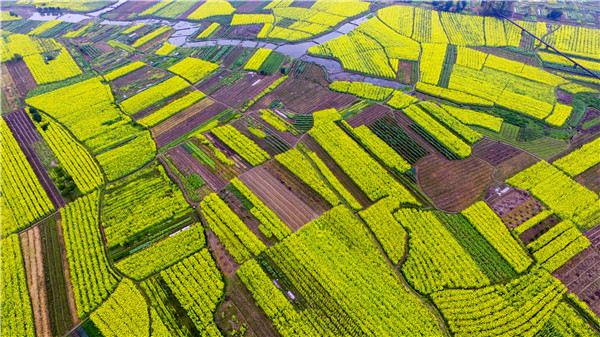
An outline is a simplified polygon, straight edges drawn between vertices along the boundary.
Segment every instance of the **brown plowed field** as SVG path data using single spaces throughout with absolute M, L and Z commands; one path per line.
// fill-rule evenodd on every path
M 540 160 L 528 153 L 524 152 L 516 156 L 499 164 L 496 168 L 499 175 L 498 179 L 503 180 L 513 176 L 517 173 L 522 171 L 538 162 Z
M 113 20 L 125 20 L 133 13 L 142 13 L 146 9 L 156 4 L 155 2 L 149 1 L 128 1 L 106 14 L 109 18 Z
M 316 111 L 331 108 L 341 109 L 358 99 L 351 95 L 335 92 L 314 82 L 293 78 L 289 78 L 269 94 L 264 97 L 252 107 L 255 109 L 263 109 L 267 107 L 276 99 L 283 104 L 283 108 L 302 114 L 310 114 Z
M 524 152 L 522 150 L 506 144 L 492 140 L 488 139 L 483 139 L 472 146 L 472 155 L 481 159 L 487 162 L 492 166 L 496 166 Z
M 216 236 L 210 229 L 209 229 L 205 231 L 207 240 L 208 246 L 211 251 L 214 258 L 219 268 L 224 274 L 226 278 L 230 278 L 234 276 L 239 266 L 230 254 L 225 248 Z
M 15 85 L 15 88 L 18 93 L 20 97 L 24 97 L 29 91 L 37 86 L 37 84 L 26 64 L 23 60 L 21 60 L 14 62 L 9 62 L 5 63 L 8 71 Z
M 462 160 L 450 161 L 444 158 L 434 155 L 430 155 L 420 159 L 416 164 L 418 184 L 425 195 L 430 198 L 437 208 L 445 211 L 456 212 L 462 211 L 479 199 L 487 187 L 492 181 L 492 176 L 493 169 L 483 161 L 473 157 Z
M 575 177 L 575 181 L 586 187 L 591 190 L 597 193 L 600 192 L 600 164 L 596 164 L 596 165 L 592 167 Z
M 40 234 L 39 226 L 35 226 L 20 234 L 20 236 L 27 279 L 27 283 L 32 304 L 36 334 L 36 336 L 48 337 L 52 337 L 46 292 L 42 250 L 42 244 Z
M 600 254 L 591 246 L 578 254 L 561 267 L 552 274 L 566 285 L 567 289 L 577 295 L 580 299 L 588 304 L 590 308 L 596 315 L 600 315 Z
M 199 162 L 199 161 L 180 146 L 177 146 L 167 152 L 167 155 L 172 156 L 176 163 L 174 163 L 179 170 L 183 172 L 188 171 L 197 174 L 205 180 L 212 191 L 217 192 L 226 187 L 227 182 L 214 175 L 210 170 Z
M 267 76 L 252 73 L 247 75 L 242 79 L 229 86 L 223 86 L 210 96 L 216 100 L 230 107 L 241 108 L 247 100 L 252 100 L 279 78 L 279 75 Z
M 210 98 L 205 98 L 190 107 L 167 119 L 151 129 L 151 131 L 159 148 L 167 145 L 182 136 L 192 131 L 215 116 L 227 109 L 227 106 L 209 99 Z
M 388 114 L 392 112 L 392 108 L 378 104 L 376 104 L 369 107 L 363 111 L 347 120 L 348 124 L 354 128 L 363 125 L 368 125 L 374 122 Z
M 596 248 L 600 250 L 600 225 L 598 225 L 593 228 L 589 230 L 585 233 L 585 235 L 591 242 Z
M 329 86 L 329 82 L 326 75 L 325 69 L 321 66 L 317 64 L 304 61 L 298 59 L 293 65 L 289 73 L 295 78 L 309 81 L 317 83 L 325 87 Z
M 37 132 L 33 123 L 29 118 L 24 110 L 22 109 L 3 116 L 3 117 L 8 126 L 11 130 L 26 158 L 55 208 L 58 209 L 66 205 L 64 200 L 43 166 L 34 149 L 33 146 L 39 139 Z
M 320 215 L 289 190 L 277 179 L 262 167 L 257 167 L 239 176 L 240 180 L 255 194 L 294 232 L 301 228 L 305 224 L 316 218 Z
M 269 160 L 260 167 L 264 168 L 289 190 L 311 207 L 316 214 L 322 214 L 331 209 L 331 205 L 326 201 L 317 193 L 303 182 L 291 172 L 275 160 Z

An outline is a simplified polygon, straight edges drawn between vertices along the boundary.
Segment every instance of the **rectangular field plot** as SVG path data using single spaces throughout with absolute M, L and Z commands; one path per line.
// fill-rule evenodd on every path
M 585 302 L 596 315 L 600 315 L 600 255 L 597 250 L 590 246 L 570 260 L 560 268 L 555 271 L 553 275 L 566 285 L 567 289 L 575 294 L 584 302 Z
M 252 107 L 256 109 L 266 109 L 275 100 L 283 104 L 284 108 L 300 114 L 309 114 L 313 112 L 330 108 L 334 108 L 339 109 L 348 105 L 358 98 L 351 95 L 334 92 L 316 83 L 304 80 L 290 78 L 264 97 Z
M 191 222 L 189 215 L 191 209 L 176 184 L 170 180 L 162 166 L 155 163 L 108 187 L 103 203 L 104 204 L 102 218 L 108 248 L 116 259 L 127 256 L 132 249 L 142 244 L 154 241 L 174 230 Z
M 230 85 L 225 85 L 212 94 L 211 97 L 224 104 L 231 107 L 240 108 L 244 105 L 246 101 L 254 99 L 256 97 L 280 77 L 275 75 L 271 76 L 266 76 L 255 74 L 248 74 L 242 79 Z
M 166 119 L 151 129 L 152 134 L 159 148 L 163 147 L 176 140 L 180 137 L 192 131 L 227 109 L 227 107 L 221 103 L 208 98 L 205 98 L 186 109 Z
M 320 215 L 312 209 L 303 201 L 290 191 L 277 179 L 262 167 L 258 167 L 241 175 L 240 180 L 251 189 L 253 193 L 257 195 L 285 224 L 289 226 L 292 231 L 296 231 L 311 220 L 315 219 Z

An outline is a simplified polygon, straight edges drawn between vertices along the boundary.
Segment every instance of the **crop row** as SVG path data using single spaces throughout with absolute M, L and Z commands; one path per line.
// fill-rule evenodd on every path
M 212 129 L 211 132 L 233 150 L 252 165 L 255 166 L 259 165 L 270 158 L 269 154 L 263 150 L 254 142 L 242 134 L 231 125 L 228 124 L 223 126 Z
M 138 237 L 151 230 L 156 226 L 170 221 L 174 221 L 185 215 L 190 209 L 183 195 L 175 183 L 170 180 L 162 166 L 155 164 L 150 167 L 139 171 L 123 180 L 107 187 L 104 202 L 102 219 L 108 247 L 113 248 L 135 241 Z
M 205 243 L 204 229 L 200 224 L 196 224 L 177 233 L 172 235 L 157 243 L 118 262 L 116 266 L 121 272 L 135 280 L 140 280 L 148 277 L 195 253 L 204 247 Z
M 563 157 L 555 161 L 553 165 L 557 167 L 572 177 L 577 176 L 600 162 L 600 137 L 582 146 L 578 149 Z
M 166 32 L 170 30 L 172 28 L 169 26 L 161 26 L 161 27 L 143 36 L 138 39 L 133 43 L 132 47 L 136 48 L 141 46 L 147 43 Z
M 35 54 L 23 57 L 23 59 L 31 72 L 37 84 L 42 84 L 59 81 L 81 74 L 82 72 L 77 64 L 66 49 L 62 48 L 57 56 L 50 60 L 46 60 L 41 54 Z
M 1 249 L 1 284 L 2 298 L 0 316 L 2 334 L 10 336 L 16 336 L 31 337 L 35 336 L 33 317 L 33 313 L 30 300 L 21 248 L 18 235 L 13 235 L 5 236 L 4 233 L 0 243 Z M 7 197 L 3 195 L 3 199 Z
M 284 337 L 303 336 L 309 336 L 318 335 L 304 315 L 296 311 L 296 310 L 279 289 L 278 290 L 255 260 L 250 260 L 245 263 L 238 269 L 237 274 L 240 278 L 242 282 L 252 294 L 258 306 L 263 310 L 266 315 L 273 323 L 278 332 Z
M 387 166 L 395 170 L 400 173 L 404 173 L 410 169 L 411 165 L 407 162 L 392 148 L 375 134 L 366 126 L 362 125 L 356 128 L 353 128 L 344 121 L 347 128 L 358 139 L 360 143 L 372 153 Z
M 447 290 L 432 294 L 432 299 L 448 323 L 450 330 L 457 336 L 498 336 L 502 335 L 519 336 L 534 336 L 550 318 L 566 291 L 564 285 L 543 270 L 538 269 L 524 275 L 505 285 L 495 285 L 473 290 L 460 289 L 452 290 Z
M 406 248 L 407 232 L 394 217 L 392 213 L 394 207 L 390 207 L 390 196 L 379 201 L 368 208 L 359 212 L 360 216 L 374 234 L 380 244 L 388 257 L 393 264 L 397 264 L 404 256 Z
M 435 120 L 419 107 L 413 105 L 404 109 L 403 112 L 412 120 L 429 133 L 460 158 L 467 158 L 471 153 L 471 147 Z
M 217 309 L 217 305 L 222 298 L 225 285 L 220 272 L 216 267 L 215 262 L 207 249 L 204 249 L 199 252 L 187 258 L 167 269 L 161 272 L 161 276 L 186 312 L 195 326 L 202 336 L 213 337 L 222 336 L 214 322 L 214 313 Z
M 328 122 L 312 129 L 309 133 L 338 164 L 342 169 L 372 201 L 374 201 L 393 193 L 403 197 L 407 203 L 417 203 L 416 199 L 401 185 L 389 175 L 381 165 L 372 158 L 347 134 L 332 122 Z
M 150 328 L 150 320 L 148 308 L 146 301 L 140 291 L 130 279 L 123 279 L 117 287 L 113 294 L 95 311 L 90 316 L 91 320 L 105 337 L 134 336 L 147 336 Z
M 502 221 L 489 207 L 484 201 L 478 201 L 465 210 L 461 212 L 485 239 L 504 257 L 517 273 L 521 273 L 531 264 L 531 260 L 510 233 Z
M 62 225 L 65 241 L 65 246 L 68 260 L 78 316 L 83 317 L 90 313 L 105 300 L 106 300 L 117 285 L 118 280 L 111 270 L 107 260 L 98 225 L 98 214 L 99 192 L 96 191 L 78 199 L 61 209 Z
M 98 165 L 84 147 L 73 139 L 60 125 L 54 122 L 50 121 L 44 131 L 36 122 L 37 129 L 47 142 L 52 150 L 67 172 L 73 179 L 79 191 L 85 194 L 97 188 L 104 183 L 104 178 Z
M 596 225 L 600 220 L 600 203 L 597 195 L 593 192 L 574 181 L 568 176 L 558 169 L 544 161 L 541 161 L 536 164 L 508 179 L 507 183 L 516 187 L 527 190 L 562 218 L 571 220 L 584 230 L 588 229 Z
M 3 119 L 1 121 L 1 157 L 2 155 L 1 168 L 2 174 L 0 175 L 1 183 L 1 223 L 2 221 L 1 232 L 3 238 L 24 228 L 53 211 L 54 207 L 40 183 L 27 159 L 18 144 L 9 128 Z
M 149 88 L 121 102 L 121 106 L 126 113 L 132 115 L 154 104 L 179 92 L 187 88 L 189 85 L 185 80 L 178 76 L 176 76 Z
M 84 144 L 96 157 L 103 168 L 109 180 L 114 180 L 143 166 L 155 155 L 156 145 L 150 137 L 150 133 L 135 127 L 131 119 L 116 108 L 110 87 L 100 81 L 101 77 L 97 77 L 27 99 L 27 103 L 50 115 L 72 132 L 76 139 Z
M 195 90 L 185 96 L 184 96 L 173 101 L 167 105 L 159 109 L 153 113 L 139 120 L 138 123 L 149 128 L 154 126 L 158 124 L 172 116 L 188 108 L 205 97 L 206 95 L 202 92 Z
M 429 114 L 442 124 L 448 128 L 458 135 L 469 144 L 473 144 L 481 139 L 482 135 L 468 127 L 463 124 L 443 108 L 432 102 L 424 101 L 420 103 L 419 102 L 419 106 L 426 110 Z
M 200 204 L 202 213 L 211 229 L 217 236 L 227 250 L 233 257 L 237 263 L 241 263 L 261 253 L 266 247 L 247 227 L 243 221 L 234 213 L 224 201 L 219 198 L 216 194 L 212 193 L 204 198 Z
M 355 335 L 372 336 L 398 336 L 415 335 L 440 336 L 441 332 L 433 316 L 419 300 L 406 290 L 395 274 L 389 271 L 389 267 L 369 236 L 367 228 L 361 224 L 349 209 L 343 206 L 337 206 L 317 219 L 304 226 L 300 231 L 269 249 L 266 253 L 293 287 L 294 302 L 301 307 L 319 336 L 351 336 Z
M 428 294 L 446 288 L 476 288 L 485 286 L 490 284 L 489 280 L 472 259 L 452 236 L 450 232 L 439 222 L 432 212 L 422 211 L 416 209 L 402 208 L 394 214 L 395 218 L 410 233 L 408 258 L 402 266 L 402 271 L 417 291 Z
M 533 257 L 541 266 L 550 272 L 553 272 L 590 245 L 590 241 L 584 236 L 583 236 L 570 220 L 565 220 L 553 227 L 539 238 L 528 245 L 528 247 L 532 252 Z
M 253 192 L 238 179 L 234 177 L 231 182 L 234 188 L 254 206 L 250 209 L 250 213 L 256 217 L 261 224 L 259 230 L 268 237 L 275 236 L 279 241 L 291 234 L 290 230 L 273 211 L 266 206 Z
M 441 107 L 448 112 L 448 113 L 459 121 L 466 124 L 480 126 L 487 129 L 491 130 L 495 132 L 499 132 L 503 122 L 502 118 L 474 110 L 470 110 L 459 108 L 449 105 L 442 104 Z
M 215 70 L 220 67 L 216 64 L 196 58 L 188 57 L 167 69 L 192 83 L 196 83 L 205 78 Z
M 335 81 L 337 82 L 332 82 L 329 86 L 330 89 L 340 92 L 349 93 L 356 96 L 367 99 L 378 101 L 382 101 L 386 99 L 391 95 L 394 90 L 390 88 L 374 85 L 370 83 L 364 82 L 357 82 Z
M 140 68 L 146 65 L 145 63 L 141 61 L 137 61 L 124 66 L 114 70 L 104 75 L 104 79 L 107 81 L 112 81 L 123 76 Z

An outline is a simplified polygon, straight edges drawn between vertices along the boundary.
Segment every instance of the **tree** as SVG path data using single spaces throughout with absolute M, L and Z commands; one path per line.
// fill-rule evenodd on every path
M 481 14 L 485 16 L 495 16 L 501 18 L 504 16 L 510 18 L 512 15 L 512 1 L 482 1 L 481 4 L 482 9 Z
M 562 17 L 563 13 L 561 10 L 557 9 L 553 9 L 547 16 L 547 18 L 554 20 L 556 20 Z

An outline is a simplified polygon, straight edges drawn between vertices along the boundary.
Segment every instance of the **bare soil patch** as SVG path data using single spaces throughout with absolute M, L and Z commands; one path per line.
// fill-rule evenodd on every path
M 417 170 L 417 177 L 419 185 L 424 194 L 432 200 L 436 208 L 447 211 L 454 212 L 462 211 L 479 199 L 488 185 L 492 182 L 492 176 L 493 169 L 483 161 L 479 159 L 471 157 L 463 160 L 450 161 L 444 158 L 434 155 L 430 155 L 420 159 L 416 164 Z

